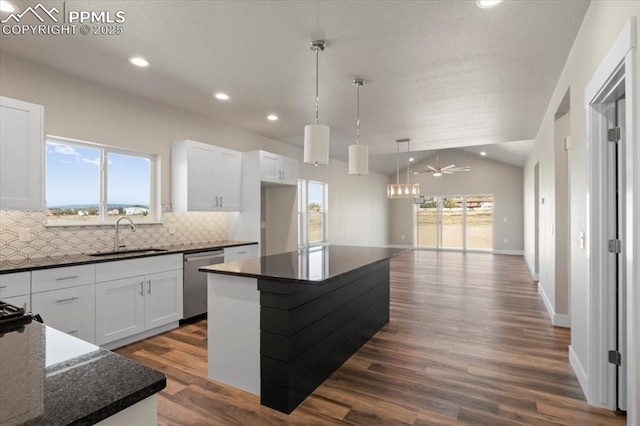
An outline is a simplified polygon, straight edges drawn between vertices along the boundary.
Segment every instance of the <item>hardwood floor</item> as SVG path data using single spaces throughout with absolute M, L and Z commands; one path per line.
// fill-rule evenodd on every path
M 119 353 L 165 373 L 168 378 L 168 387 L 159 394 L 159 425 L 263 425 L 284 424 L 421 425 L 444 424 L 497 425 L 624 425 L 626 417 L 588 406 L 568 361 L 569 330 L 552 326 L 522 257 L 476 253 L 413 251 L 394 258 L 391 265 L 391 321 L 288 416 L 260 405 L 258 397 L 207 379 L 207 352 L 206 319 L 119 349 Z

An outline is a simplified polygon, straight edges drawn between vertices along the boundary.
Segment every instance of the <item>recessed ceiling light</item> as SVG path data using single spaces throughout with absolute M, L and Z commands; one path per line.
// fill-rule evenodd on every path
M 271 114 L 267 116 L 267 119 L 271 121 L 276 121 L 280 118 L 278 116 L 274 114 Z
M 410 157 L 409 160 L 409 162 L 413 162 L 415 160 L 414 157 Z
M 485 156 L 488 154 L 484 151 L 483 151 L 481 152 L 480 153 L 481 156 Z
M 219 92 L 215 94 L 215 98 L 219 100 L 229 100 L 229 96 L 226 94 L 222 92 Z
M 503 0 L 477 0 L 476 3 L 479 8 L 484 8 L 482 9 L 490 8 L 494 7 L 500 4 Z
M 140 67 L 148 67 L 150 66 L 150 62 L 144 58 L 143 57 L 135 56 L 137 57 L 133 57 L 129 58 L 129 62 L 134 65 Z
M 0 11 L 2 12 L 11 13 L 15 11 L 16 10 L 14 6 L 10 3 L 8 1 L 2 0 L 0 2 Z

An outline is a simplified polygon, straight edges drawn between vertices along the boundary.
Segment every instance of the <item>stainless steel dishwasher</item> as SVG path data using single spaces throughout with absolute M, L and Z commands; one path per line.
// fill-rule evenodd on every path
M 198 270 L 201 267 L 214 264 L 224 263 L 224 250 L 216 250 L 214 251 L 201 252 L 184 255 L 183 282 L 183 318 L 187 319 L 207 312 L 207 274 Z

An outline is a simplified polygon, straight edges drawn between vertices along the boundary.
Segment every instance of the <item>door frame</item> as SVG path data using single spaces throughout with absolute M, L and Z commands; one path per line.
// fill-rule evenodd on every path
M 636 67 L 635 58 L 636 36 L 636 17 L 627 22 L 620 34 L 585 88 L 584 94 L 587 123 L 587 149 L 589 181 L 587 228 L 590 234 L 588 248 L 589 266 L 589 304 L 588 325 L 589 335 L 587 372 L 583 389 L 590 404 L 612 410 L 616 408 L 615 367 L 608 363 L 607 355 L 615 330 L 615 310 L 612 306 L 611 294 L 606 283 L 607 262 L 606 205 L 606 144 L 608 119 L 605 111 L 607 102 L 615 91 L 623 89 L 626 96 L 626 126 L 624 138 L 625 162 L 625 174 L 621 183 L 625 192 L 626 213 L 622 245 L 622 260 L 626 278 L 624 284 L 627 290 L 627 352 L 621 356 L 627 361 L 629 379 L 627 385 L 627 424 L 637 424 L 640 401 L 638 393 L 640 382 L 637 363 L 638 359 L 638 309 L 640 293 L 636 288 L 640 271 L 640 241 L 638 225 L 640 218 L 640 186 L 638 168 L 640 164 L 640 151 L 637 146 L 636 131 Z

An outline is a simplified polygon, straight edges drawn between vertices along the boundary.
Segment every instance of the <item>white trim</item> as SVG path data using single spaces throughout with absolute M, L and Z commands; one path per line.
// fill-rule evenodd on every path
M 570 319 L 569 315 L 561 314 L 556 314 L 554 309 L 541 283 L 538 281 L 538 291 L 544 303 L 550 318 L 550 320 L 553 326 L 568 328 L 570 328 Z
M 633 16 L 625 25 L 618 37 L 609 50 L 585 88 L 585 107 L 587 108 L 592 104 L 602 91 L 607 82 L 630 49 L 635 48 L 636 38 L 636 20 Z
M 590 404 L 608 409 L 615 410 L 615 368 L 607 362 L 606 351 L 615 334 L 609 297 L 613 297 L 607 290 L 605 273 L 607 269 L 605 243 L 606 233 L 602 223 L 606 216 L 603 207 L 604 186 L 606 181 L 601 140 L 606 140 L 606 118 L 602 113 L 603 107 L 616 82 L 624 81 L 624 90 L 626 97 L 625 167 L 626 173 L 624 178 L 626 211 L 625 232 L 623 239 L 623 267 L 626 273 L 627 307 L 627 353 L 622 355 L 628 366 L 627 398 L 627 422 L 631 425 L 638 425 L 640 404 L 640 376 L 638 372 L 638 329 L 637 318 L 640 302 L 636 288 L 638 279 L 640 255 L 639 250 L 638 224 L 640 207 L 640 183 L 637 175 L 640 164 L 636 135 L 636 70 L 635 57 L 636 35 L 636 18 L 632 17 L 626 24 L 586 86 L 584 91 L 587 122 L 587 148 L 589 183 L 589 190 L 587 198 L 587 230 L 591 233 L 588 240 L 589 283 L 588 328 L 588 375 L 590 379 L 583 388 Z
M 384 247 L 395 248 L 399 248 L 414 249 L 411 245 L 392 244 L 391 244 L 389 244 Z M 415 248 L 415 249 L 421 249 L 419 248 Z
M 524 251 L 522 250 L 493 250 L 493 254 L 513 255 L 524 256 Z
M 554 314 L 553 319 L 553 325 L 557 327 L 570 328 L 571 328 L 570 316 L 569 315 L 561 314 Z
M 569 361 L 572 368 L 577 378 L 584 393 L 587 394 L 588 386 L 588 376 L 572 346 L 570 344 L 568 348 L 569 356 Z
M 539 281 L 539 276 L 538 274 L 534 272 L 534 269 L 531 264 L 529 260 L 526 255 L 524 256 L 525 262 L 526 264 L 531 276 L 534 281 Z
M 103 348 L 111 350 L 136 342 L 147 338 L 179 327 L 179 322 L 178 321 L 162 326 L 149 330 L 124 338 L 111 342 L 101 345 Z

